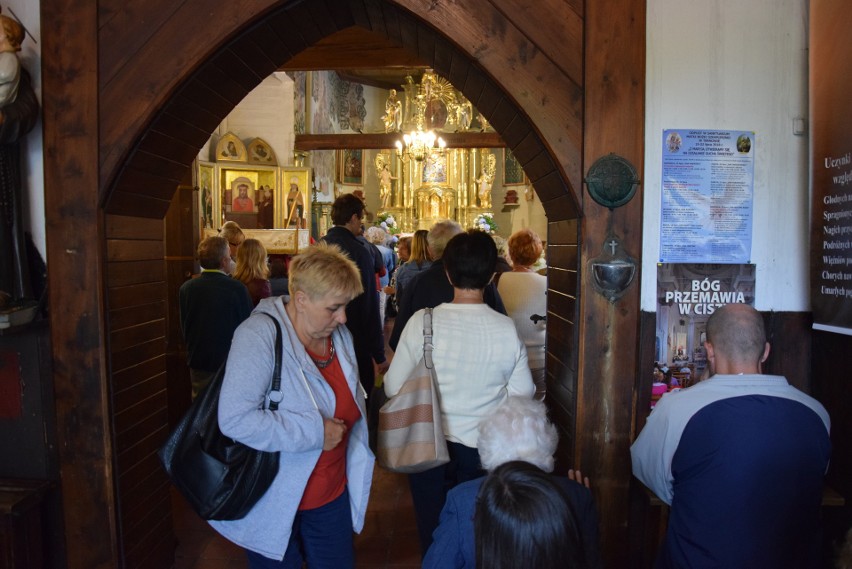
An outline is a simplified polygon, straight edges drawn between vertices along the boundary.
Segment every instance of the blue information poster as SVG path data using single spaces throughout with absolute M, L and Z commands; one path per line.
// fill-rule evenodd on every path
M 755 134 L 750 131 L 672 129 L 663 131 L 660 263 L 749 263 L 751 255 Z

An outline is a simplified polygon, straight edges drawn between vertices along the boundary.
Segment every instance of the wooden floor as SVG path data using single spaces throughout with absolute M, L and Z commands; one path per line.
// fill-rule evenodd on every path
M 356 565 L 357 569 L 414 569 L 420 567 L 419 545 L 410 494 L 405 476 L 388 472 L 377 466 L 374 473 L 372 490 L 363 532 L 355 537 Z M 172 495 L 175 529 L 178 541 L 175 569 L 244 569 L 248 567 L 243 550 L 217 534 L 209 525 L 194 514 L 180 495 L 173 488 Z

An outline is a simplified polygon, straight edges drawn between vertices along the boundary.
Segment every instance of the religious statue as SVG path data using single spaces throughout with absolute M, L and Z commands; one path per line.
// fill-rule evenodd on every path
M 471 102 L 460 96 L 459 101 L 454 105 L 455 117 L 455 122 L 459 131 L 464 132 L 469 130 L 472 120 L 472 111 L 473 111 Z
M 400 132 L 402 127 L 402 102 L 397 97 L 397 92 L 395 89 L 391 89 L 385 106 L 386 107 L 386 111 L 382 118 L 384 122 L 386 132 Z
M 381 209 L 384 210 L 391 207 L 392 189 L 392 181 L 399 178 L 392 175 L 390 170 L 389 157 L 386 153 L 377 153 L 375 161 L 377 175 L 379 178 L 379 185 L 381 204 Z
M 26 299 L 32 299 L 32 289 L 26 252 L 22 210 L 23 192 L 21 172 L 20 139 L 34 127 L 38 117 L 39 108 L 38 101 L 32 88 L 29 74 L 20 64 L 14 52 L 20 51 L 24 35 L 23 27 L 13 19 L 0 15 L 0 171 L 0 306 L 11 300 L 12 304 L 19 305 Z
M 481 169 L 480 176 L 475 180 L 477 184 L 477 193 L 481 208 L 491 208 L 491 191 L 493 182 L 496 172 L 496 156 L 492 153 L 486 150 L 482 150 L 481 155 Z

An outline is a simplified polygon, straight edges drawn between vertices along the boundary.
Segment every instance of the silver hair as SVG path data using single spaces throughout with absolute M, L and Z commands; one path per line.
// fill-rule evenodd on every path
M 430 229 L 427 236 L 427 242 L 434 259 L 440 258 L 447 244 L 454 236 L 463 232 L 463 229 L 459 223 L 451 220 L 445 220 L 435 223 Z
M 483 469 L 490 471 L 506 462 L 517 460 L 528 462 L 547 472 L 552 472 L 554 468 L 554 455 L 558 441 L 558 434 L 554 425 L 548 420 L 546 407 L 543 402 L 514 396 L 509 398 L 491 414 L 483 419 L 479 425 L 478 449 Z
M 365 238 L 371 243 L 375 245 L 385 245 L 389 236 L 381 227 L 376 226 L 368 227 L 364 233 Z

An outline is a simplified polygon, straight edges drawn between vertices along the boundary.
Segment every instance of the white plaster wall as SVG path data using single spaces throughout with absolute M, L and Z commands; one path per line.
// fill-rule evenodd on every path
M 807 117 L 807 0 L 709 0 L 705 2 L 684 2 L 680 0 L 647 0 L 647 62 L 644 197 L 644 229 L 642 285 L 642 310 L 656 311 L 656 263 L 660 250 L 659 238 L 661 182 L 661 132 L 669 128 L 755 130 L 754 212 L 752 262 L 756 264 L 756 309 L 793 312 L 808 310 L 808 138 L 793 134 L 793 119 Z
M 210 147 L 217 142 L 222 135 L 232 132 L 248 146 L 252 139 L 259 137 L 266 141 L 275 152 L 279 165 L 293 165 L 294 159 L 293 154 L 295 133 L 293 129 L 294 115 L 294 83 L 286 73 L 276 72 L 265 79 L 240 102 L 222 122 L 207 144 L 201 150 L 198 157 L 202 160 L 210 160 Z
M 34 128 L 22 141 L 22 173 L 24 226 L 26 231 L 31 233 L 35 245 L 42 257 L 46 258 L 44 184 L 43 159 L 43 136 L 42 121 L 40 117 Z M 12 12 L 23 24 L 31 36 L 26 34 L 21 51 L 18 55 L 22 65 L 30 74 L 35 92 L 40 104 L 42 100 L 41 61 L 40 2 L 36 0 L 10 0 L 3 3 L 3 14 L 12 18 Z

